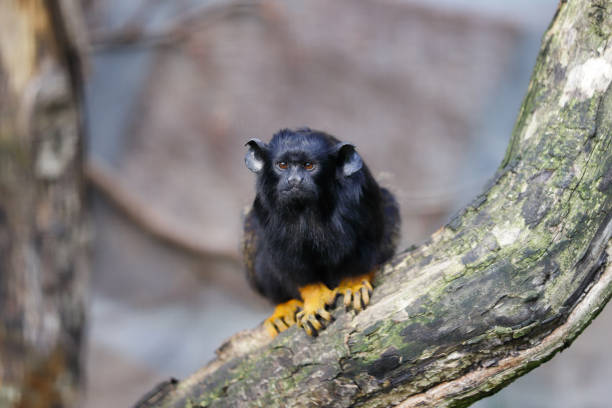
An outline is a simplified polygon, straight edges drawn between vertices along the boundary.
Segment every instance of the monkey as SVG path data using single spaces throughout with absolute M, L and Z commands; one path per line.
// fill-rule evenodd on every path
M 242 252 L 249 282 L 256 291 L 276 304 L 273 314 L 263 322 L 272 337 L 296 324 L 313 337 L 333 320 L 328 308 L 334 304 L 337 296 L 344 296 L 344 307 L 359 312 L 369 304 L 373 289 L 372 282 L 376 270 L 394 254 L 399 236 L 400 215 L 397 201 L 391 192 L 379 186 L 353 144 L 342 142 L 330 134 L 308 128 L 278 130 L 267 144 L 258 139 L 251 139 L 246 144 L 245 164 L 256 176 L 256 196 L 244 219 Z

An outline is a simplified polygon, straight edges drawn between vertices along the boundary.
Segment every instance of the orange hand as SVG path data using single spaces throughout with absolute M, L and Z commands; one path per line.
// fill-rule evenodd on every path
M 264 324 L 272 338 L 274 337 L 279 333 L 286 330 L 292 325 L 296 324 L 295 316 L 298 311 L 303 305 L 302 301 L 296 299 L 292 299 L 288 301 L 277 305 L 272 315 L 265 320 Z
M 304 302 L 303 310 L 297 314 L 297 324 L 305 330 L 307 334 L 313 336 L 323 327 L 321 320 L 328 322 L 332 320 L 331 314 L 326 310 L 326 306 L 330 306 L 335 302 L 336 294 L 336 290 L 330 290 L 325 284 L 320 283 L 309 284 L 298 289 Z
M 372 294 L 373 288 L 371 282 L 374 276 L 374 270 L 372 272 L 362 275 L 343 279 L 340 284 L 336 289 L 340 294 L 344 296 L 344 304 L 345 308 L 349 308 L 352 303 L 352 308 L 359 312 L 368 305 L 370 301 L 370 295 Z

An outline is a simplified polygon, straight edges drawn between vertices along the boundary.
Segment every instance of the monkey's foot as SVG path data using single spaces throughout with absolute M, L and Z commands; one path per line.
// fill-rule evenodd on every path
M 336 294 L 336 290 L 330 290 L 324 283 L 317 283 L 304 286 L 298 289 L 304 302 L 303 310 L 299 312 L 296 317 L 298 326 L 302 327 L 308 335 L 313 336 L 324 327 L 324 322 L 328 322 L 332 320 L 331 314 L 326 310 L 326 306 L 330 306 L 335 302 Z
M 336 289 L 344 298 L 344 305 L 346 309 L 351 307 L 357 311 L 360 311 L 368 305 L 370 301 L 370 295 L 372 294 L 373 288 L 371 284 L 374 274 L 373 270 L 372 272 L 358 276 L 344 278 Z
M 264 325 L 271 337 L 274 337 L 281 332 L 286 330 L 292 325 L 296 324 L 296 314 L 299 309 L 303 307 L 303 302 L 296 299 L 292 299 L 288 301 L 277 305 L 272 315 L 264 321 Z

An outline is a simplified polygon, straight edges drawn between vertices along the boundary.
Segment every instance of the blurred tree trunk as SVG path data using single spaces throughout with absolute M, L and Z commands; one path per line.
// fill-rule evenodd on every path
M 87 282 L 84 258 L 82 156 L 82 130 L 80 108 L 82 87 L 76 38 L 82 39 L 78 25 L 80 16 L 69 1 L 20 0 L 0 0 L 0 407 L 77 407 L 80 402 L 80 387 L 82 380 L 82 359 L 85 291 Z
M 486 190 L 420 247 L 398 254 L 378 275 L 369 308 L 356 315 L 335 309 L 336 320 L 314 340 L 296 328 L 291 328 L 270 342 L 262 328 L 237 334 L 218 350 L 218 358 L 184 381 L 165 383 L 144 397 L 139 407 L 447 407 L 465 406 L 500 389 L 568 346 L 603 308 L 612 295 L 612 25 L 612 0 L 563 0 L 543 42 L 506 156 Z

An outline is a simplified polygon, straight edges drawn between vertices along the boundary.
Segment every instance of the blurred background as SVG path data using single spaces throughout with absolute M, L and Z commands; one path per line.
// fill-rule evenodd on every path
M 254 197 L 254 176 L 243 166 L 244 143 L 253 136 L 267 141 L 279 128 L 306 126 L 326 131 L 355 144 L 380 182 L 396 193 L 402 209 L 402 248 L 421 242 L 475 196 L 500 163 L 534 64 L 542 34 L 556 11 L 557 1 L 447 0 L 311 0 L 307 1 L 147 0 L 83 0 L 91 44 L 88 60 L 86 100 L 89 131 L 87 174 L 92 186 L 93 269 L 89 327 L 87 408 L 132 405 L 157 383 L 170 377 L 185 378 L 214 357 L 214 350 L 233 333 L 258 325 L 273 308 L 249 289 L 244 279 L 238 250 L 241 233 L 241 213 Z M 612 310 L 608 307 L 569 350 L 492 397 L 478 402 L 476 407 L 609 407 L 607 388 L 612 378 L 612 357 L 606 350 L 612 330 Z

